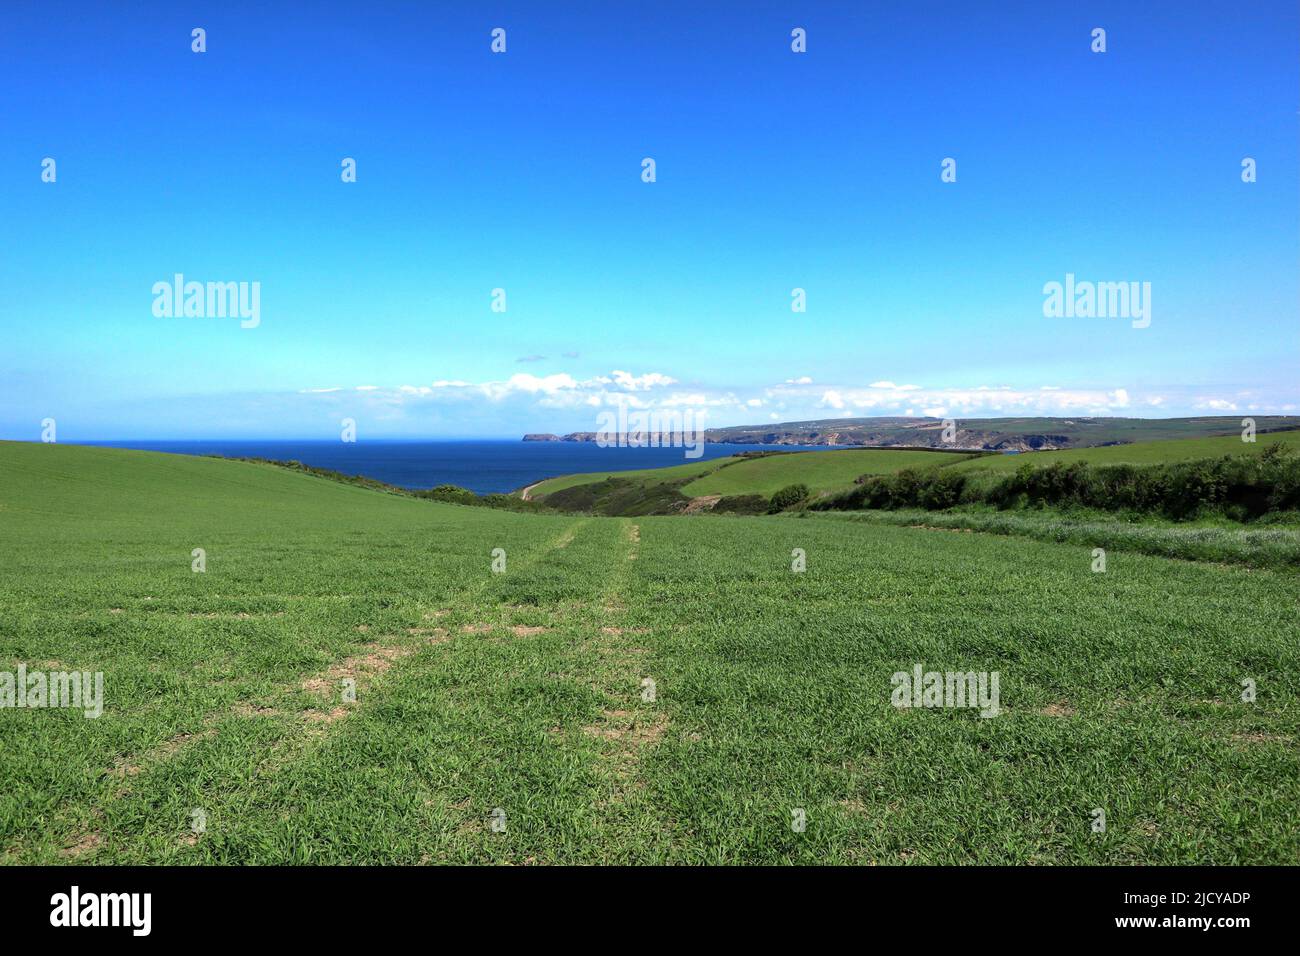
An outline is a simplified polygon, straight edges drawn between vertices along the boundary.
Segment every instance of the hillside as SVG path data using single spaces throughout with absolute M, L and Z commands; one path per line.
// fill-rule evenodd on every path
M 858 477 L 865 474 L 887 474 L 906 468 L 948 467 L 969 459 L 970 455 L 934 451 L 863 448 L 842 450 L 781 453 L 758 458 L 738 460 L 686 484 L 680 490 L 687 496 L 759 494 L 770 495 L 781 488 L 797 483 L 805 484 L 814 493 L 850 487 Z
M 685 510 L 694 497 L 734 495 L 768 495 L 789 484 L 801 482 L 817 492 L 849 488 L 860 475 L 891 473 L 900 469 L 937 467 L 970 458 L 970 454 L 923 450 L 861 448 L 800 452 L 752 453 L 655 469 L 570 475 L 543 481 L 529 487 L 529 499 L 563 510 L 588 511 L 610 515 L 670 514 Z
M 838 418 L 800 422 L 706 429 L 704 440 L 712 443 L 940 448 L 993 451 L 1032 451 L 1096 446 L 1121 443 L 1240 434 L 1242 416 L 1206 416 L 1174 419 L 1111 418 L 1107 417 L 957 419 L 953 442 L 944 441 L 942 419 L 919 417 Z M 1300 428 L 1300 416 L 1255 416 L 1258 431 L 1272 431 Z M 595 442 L 597 432 L 579 432 L 561 436 L 550 434 L 525 434 L 524 441 L 566 441 Z
M 1239 434 L 1209 438 L 1189 438 L 1141 442 L 1122 445 L 1036 452 L 1031 454 L 986 456 L 953 465 L 955 469 L 963 471 L 1000 472 L 1012 471 L 1026 462 L 1038 467 L 1060 462 L 1068 464 L 1079 460 L 1093 464 L 1148 464 L 1218 457 L 1225 455 L 1258 455 L 1270 445 L 1278 443 L 1300 452 L 1300 429 L 1257 435 L 1254 443 L 1243 442 Z
M 0 443 L 0 656 L 8 667 L 102 671 L 105 713 L 97 720 L 69 710 L 4 710 L 5 759 L 0 762 L 0 862 L 149 864 L 714 863 L 926 864 L 1293 863 L 1300 848 L 1300 653 L 1293 638 L 1295 575 L 1146 557 L 1113 547 L 1107 574 L 1090 573 L 1088 547 L 825 519 L 608 519 L 495 512 L 387 494 L 266 465 L 100 448 Z M 900 710 L 891 704 L 891 675 L 917 665 L 1000 673 L 1000 710 L 989 720 L 972 710 Z M 1258 702 L 1238 700 L 1243 674 L 1260 681 Z M 1091 833 L 1089 810 L 1107 808 L 1107 833 Z M 807 554 L 806 572 L 791 573 L 794 548 Z M 805 812 L 807 833 L 791 830 L 792 809 Z M 495 548 L 509 556 L 502 574 L 491 570 Z M 206 549 L 206 571 L 191 569 L 196 547 Z M 943 765 L 943 781 L 916 769 Z
M 658 468 L 608 472 L 582 473 L 549 478 L 529 486 L 529 499 L 540 499 L 552 493 L 576 486 L 612 479 L 627 480 L 640 483 L 665 483 L 692 479 L 711 472 L 738 459 L 729 457 L 699 461 L 692 461 L 677 465 Z
M 1238 434 L 1211 438 L 1186 438 L 1061 450 L 1009 454 L 872 448 L 852 448 L 805 452 L 753 453 L 659 469 L 570 475 L 546 480 L 531 487 L 530 498 L 560 509 L 608 514 L 663 514 L 712 509 L 718 496 L 769 496 L 786 485 L 805 484 L 814 496 L 850 489 L 862 476 L 891 474 L 904 470 L 941 468 L 972 477 L 1006 475 L 1028 464 L 1035 468 L 1078 461 L 1096 465 L 1119 464 L 1145 465 L 1241 455 L 1258 455 L 1274 443 L 1300 451 L 1300 430 L 1259 434 L 1255 443 L 1244 443 Z M 691 505 L 692 499 L 706 499 L 698 506 Z

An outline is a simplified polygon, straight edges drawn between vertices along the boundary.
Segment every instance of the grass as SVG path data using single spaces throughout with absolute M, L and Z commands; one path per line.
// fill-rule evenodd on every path
M 582 485 L 605 481 L 611 478 L 628 480 L 643 483 L 664 483 L 697 477 L 712 471 L 726 464 L 740 459 L 725 457 L 703 461 L 691 461 L 680 465 L 657 468 L 622 471 L 575 474 L 546 479 L 532 487 L 529 498 L 540 498 L 555 492 Z
M 65 710 L 0 710 L 0 860 L 11 863 L 1298 863 L 1300 855 L 1300 651 L 1294 638 L 1296 573 L 1167 560 L 1116 548 L 1103 575 L 1091 573 L 1087 546 L 819 518 L 637 519 L 514 514 L 399 497 L 259 464 L 106 449 L 0 443 L 0 662 L 104 671 L 106 712 L 96 721 Z M 921 662 L 927 669 L 999 670 L 1003 714 L 987 721 L 966 710 L 898 710 L 890 705 L 891 675 Z M 207 573 L 191 572 L 192 548 L 207 549 Z M 807 572 L 790 573 L 792 549 L 806 551 Z M 507 551 L 506 573 L 491 573 L 492 549 Z M 1107 832 L 1091 832 L 1091 811 L 1106 810 Z M 1244 678 L 1259 686 L 1254 704 L 1239 699 Z M 356 681 L 356 703 L 340 699 L 340 681 Z M 806 811 L 806 832 L 791 830 L 792 810 Z M 206 813 L 206 832 L 190 832 L 195 808 Z
M 1026 463 L 1039 467 L 1045 467 L 1057 462 L 1068 464 L 1079 461 L 1100 465 L 1111 464 L 1150 464 L 1220 457 L 1226 455 L 1261 454 L 1270 444 L 1281 443 L 1294 451 L 1300 451 L 1300 430 L 1257 434 L 1255 443 L 1242 442 L 1240 435 L 1220 437 L 1179 439 L 1134 443 L 1130 444 L 1017 454 L 984 456 L 951 465 L 956 471 L 1008 473 Z
M 741 459 L 690 482 L 680 490 L 687 496 L 757 494 L 768 495 L 791 484 L 803 483 L 814 493 L 850 488 L 857 477 L 866 474 L 887 474 L 906 468 L 924 468 L 950 464 L 971 456 L 921 450 L 868 449 L 841 449 L 837 450 L 786 453 L 751 459 Z
M 883 448 L 861 448 L 791 452 L 755 458 L 731 457 L 661 468 L 571 475 L 544 480 L 533 487 L 530 497 L 538 500 L 552 493 L 614 479 L 620 483 L 621 496 L 662 484 L 673 485 L 685 497 L 756 494 L 767 496 L 788 485 L 803 482 L 813 494 L 849 489 L 859 476 L 938 466 L 967 473 L 992 476 L 1006 474 L 1027 463 L 1039 467 L 1081 461 L 1097 464 L 1147 464 L 1244 454 L 1258 454 L 1275 441 L 1300 451 L 1300 430 L 1258 434 L 1256 443 L 1243 443 L 1239 436 L 1180 438 L 1118 445 L 1005 455 Z
M 1123 550 L 1184 560 L 1235 563 L 1258 567 L 1300 569 L 1300 527 L 1293 523 L 1247 526 L 1226 519 L 1190 524 L 1147 516 L 1127 520 L 1110 513 L 1068 512 L 1052 509 L 1001 511 L 986 507 L 967 510 L 939 511 L 907 509 L 848 512 L 811 512 L 814 516 L 941 530 L 959 530 L 1030 537 L 1039 540 Z

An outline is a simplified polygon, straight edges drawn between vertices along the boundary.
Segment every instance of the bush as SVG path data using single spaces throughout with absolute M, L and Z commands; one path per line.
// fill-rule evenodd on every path
M 474 505 L 481 504 L 478 496 L 470 490 L 450 484 L 443 484 L 427 490 L 416 492 L 416 496 L 444 502 L 468 505 Z
M 1084 462 L 1036 467 L 1026 460 L 1010 476 L 979 478 L 945 469 L 905 470 L 892 475 L 863 476 L 858 486 L 832 498 L 814 503 L 811 508 L 845 510 L 915 508 L 942 510 L 962 504 L 990 504 L 1002 509 L 1060 507 L 1158 514 L 1181 521 L 1210 511 L 1242 519 L 1254 519 L 1270 513 L 1300 509 L 1300 470 L 1287 447 L 1275 443 L 1257 456 L 1245 455 L 1151 465 L 1090 465 Z
M 800 483 L 787 486 L 774 493 L 771 497 L 769 511 L 775 513 L 796 505 L 803 502 L 809 497 L 810 491 L 806 485 Z
M 725 496 L 720 499 L 711 510 L 715 513 L 728 513 L 746 515 L 753 515 L 762 514 L 768 511 L 770 504 L 769 500 L 761 495 L 755 494 Z

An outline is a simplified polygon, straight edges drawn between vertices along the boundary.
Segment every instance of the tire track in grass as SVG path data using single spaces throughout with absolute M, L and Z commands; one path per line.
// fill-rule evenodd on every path
M 579 727 L 576 743 L 588 750 L 600 783 L 600 790 L 592 804 L 600 846 L 595 859 L 608 862 L 608 848 L 629 846 L 623 835 L 637 834 L 640 841 L 647 840 L 645 821 L 659 818 L 653 808 L 648 806 L 645 782 L 640 771 L 643 759 L 659 744 L 668 730 L 671 720 L 660 699 L 658 684 L 650 669 L 649 628 L 635 623 L 628 603 L 638 605 L 637 561 L 641 552 L 641 527 L 623 520 L 620 531 L 625 551 L 622 560 L 611 555 L 612 572 L 604 595 L 599 633 L 590 640 L 596 654 L 604 704 L 595 718 Z M 667 829 L 661 825 L 661 838 L 668 840 Z
M 613 521 L 601 521 L 543 560 L 486 580 L 476 607 L 463 601 L 436 620 L 453 635 L 442 655 L 416 654 L 391 672 L 392 679 L 366 696 L 367 707 L 274 774 L 260 774 L 238 799 L 256 810 L 232 821 L 230 806 L 217 807 L 213 818 L 224 817 L 231 828 L 205 849 L 204 840 L 175 852 L 219 862 L 267 862 L 268 846 L 274 846 L 274 861 L 395 863 L 581 861 L 602 847 L 599 799 L 609 791 L 610 767 L 598 752 L 602 744 L 581 732 L 603 709 L 618 709 L 604 685 L 617 679 L 617 693 L 635 693 L 636 680 L 600 654 L 597 644 L 614 645 L 610 616 L 602 610 L 605 595 L 620 588 L 615 576 L 626 567 L 623 529 Z M 334 830 L 339 819 L 365 819 L 365 841 L 353 841 Z M 493 809 L 503 807 L 505 832 L 493 830 Z
M 551 789 L 535 782 L 554 773 L 557 788 L 574 786 L 573 761 L 557 752 L 536 711 L 548 706 L 545 693 L 538 703 L 535 681 L 567 666 L 566 649 L 574 644 L 574 629 L 584 627 L 602 583 L 599 576 L 575 571 L 590 568 L 592 552 L 610 553 L 612 524 L 599 523 L 597 535 L 584 532 L 585 521 L 560 537 L 538 560 L 508 564 L 507 573 L 486 578 L 472 602 L 463 598 L 435 615 L 450 636 L 441 655 L 416 654 L 391 672 L 389 680 L 366 695 L 366 707 L 306 747 L 296 748 L 271 772 L 259 772 L 237 799 L 240 804 L 257 809 L 234 820 L 229 803 L 214 808 L 214 819 L 223 816 L 231 827 L 206 848 L 203 841 L 173 851 L 225 862 L 266 861 L 266 845 L 275 845 L 276 861 L 405 862 L 459 855 L 462 859 L 524 862 L 544 851 L 514 853 L 489 827 L 487 815 L 499 803 L 528 820 L 527 806 L 537 792 Z M 366 839 L 339 861 L 334 821 L 364 799 L 384 806 L 389 814 L 366 814 Z M 529 691 L 522 712 L 512 710 L 522 687 Z M 577 692 L 571 681 L 559 696 L 562 703 Z M 346 781 L 365 776 L 361 791 Z M 529 784 L 510 783 L 519 774 Z
M 447 644 L 451 639 L 447 628 L 418 626 L 406 629 L 407 637 L 389 633 L 360 647 L 358 652 L 301 681 L 281 686 L 276 692 L 256 700 L 242 700 L 229 707 L 206 714 L 198 731 L 182 731 L 147 751 L 120 758 L 103 773 L 106 780 L 116 781 L 109 793 L 110 801 L 125 800 L 148 788 L 134 785 L 133 780 L 153 777 L 196 744 L 210 742 L 218 736 L 220 725 L 227 720 L 272 720 L 277 724 L 279 735 L 269 744 L 267 757 L 259 764 L 258 772 L 273 772 L 293 757 L 284 753 L 326 733 L 331 725 L 355 711 L 358 705 L 341 703 L 332 693 L 344 679 L 351 680 L 355 691 L 368 691 L 396 663 L 424 647 Z M 71 836 L 64 838 L 58 856 L 72 861 L 105 850 L 105 841 L 96 826 L 83 822 L 80 826 L 67 819 L 55 827 L 75 827 Z M 567 547 L 589 519 L 575 521 L 547 543 L 514 560 L 516 569 L 544 559 L 546 555 Z M 465 605 L 493 583 L 490 577 L 460 591 L 451 603 Z M 5 851 L 4 859 L 17 859 L 25 854 L 21 839 Z M 99 800 L 87 813 L 96 824 L 103 818 Z M 447 616 L 449 609 L 423 615 L 426 620 Z

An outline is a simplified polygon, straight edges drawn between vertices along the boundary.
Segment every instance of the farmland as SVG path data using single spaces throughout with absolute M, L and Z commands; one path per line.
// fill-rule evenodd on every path
M 1116 548 L 1105 574 L 1092 573 L 1087 546 L 822 518 L 639 519 L 513 514 L 404 498 L 258 464 L 101 449 L 0 443 L 0 660 L 105 673 L 105 714 L 94 721 L 68 710 L 0 710 L 0 859 L 10 863 L 824 862 L 829 863 L 1294 863 L 1300 860 L 1300 653 L 1294 639 L 1295 573 L 1154 558 Z M 1001 714 L 990 720 L 964 710 L 900 710 L 890 705 L 890 675 L 917 665 L 1001 673 Z M 791 573 L 793 549 L 807 553 L 807 571 Z M 505 573 L 491 572 L 494 548 L 506 551 Z M 1244 679 L 1257 683 L 1258 700 L 1241 701 Z M 1106 832 L 1091 829 L 1096 808 L 1106 811 Z M 206 571 L 191 570 L 197 547 L 205 548 Z
M 1300 430 L 1258 434 L 1256 442 L 1243 442 L 1240 435 L 1175 439 L 1022 454 L 999 454 L 921 449 L 856 448 L 737 456 L 656 469 L 562 476 L 540 482 L 530 488 L 530 498 L 562 511 L 612 515 L 670 514 L 701 509 L 735 510 L 753 513 L 767 510 L 766 502 L 777 490 L 800 484 L 814 501 L 848 491 L 865 478 L 915 472 L 935 477 L 942 475 L 963 483 L 972 498 L 1026 466 L 1040 468 L 1078 463 L 1100 467 L 1115 465 L 1151 466 L 1247 456 L 1260 456 L 1277 445 L 1290 454 L 1300 449 Z M 744 503 L 730 508 L 722 498 Z
M 906 468 L 922 468 L 948 466 L 973 456 L 920 450 L 864 449 L 845 449 L 833 451 L 794 452 L 741 460 L 696 479 L 682 487 L 682 493 L 690 496 L 754 494 L 770 494 L 792 483 L 804 483 L 813 492 L 834 490 L 851 486 L 856 478 L 864 474 L 886 474 Z
M 1280 444 L 1295 451 L 1300 451 L 1300 430 L 1259 433 L 1254 442 L 1243 442 L 1239 434 L 1218 437 L 1175 439 L 1096 447 L 1036 452 L 1023 455 L 988 455 L 952 465 L 957 471 L 1008 472 L 1027 462 L 1035 466 L 1046 466 L 1059 462 L 1067 465 L 1079 461 L 1097 465 L 1116 464 L 1153 464 L 1232 455 L 1253 455 L 1261 453 L 1272 444 Z
M 532 497 L 539 497 L 584 484 L 594 483 L 612 478 L 627 479 L 643 483 L 659 483 L 668 481 L 691 480 L 737 460 L 730 457 L 686 462 L 680 465 L 657 468 L 609 472 L 574 474 L 546 479 L 533 485 L 530 493 Z

